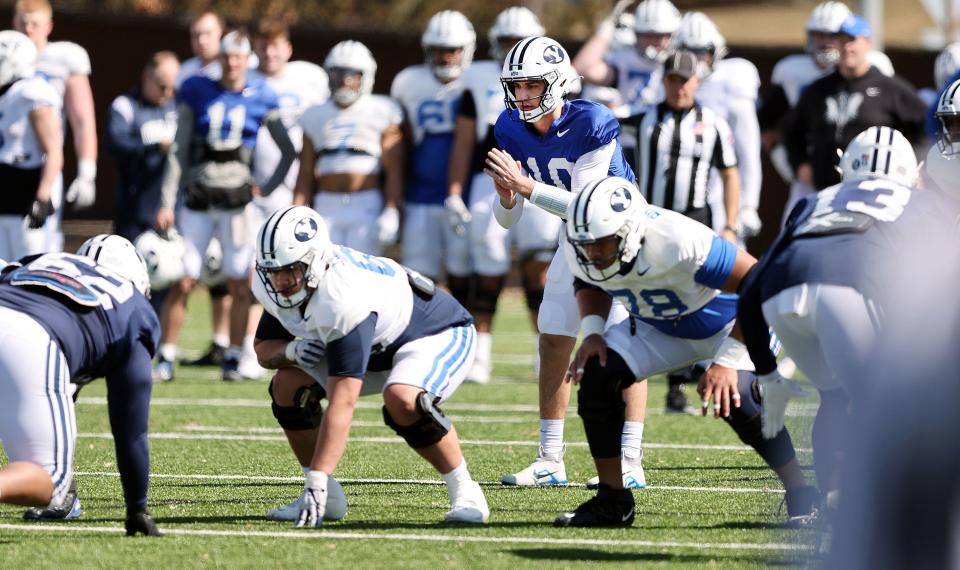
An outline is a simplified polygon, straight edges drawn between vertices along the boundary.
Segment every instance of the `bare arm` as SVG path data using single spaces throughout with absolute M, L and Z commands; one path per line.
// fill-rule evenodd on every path
M 276 369 L 287 366 L 293 366 L 297 364 L 286 357 L 286 348 L 290 341 L 281 339 L 271 339 L 267 340 L 259 339 L 254 339 L 254 350 L 257 356 L 258 361 L 261 366 L 268 369 Z
M 583 76 L 587 82 L 605 86 L 612 86 L 616 77 L 613 68 L 604 60 L 604 56 L 610 44 L 611 32 L 606 30 L 602 27 L 584 44 L 574 58 L 572 63 L 576 72 Z
M 384 130 L 382 137 L 382 164 L 384 172 L 384 207 L 389 208 L 397 208 L 402 200 L 404 173 L 404 136 L 403 131 L 399 125 L 392 125 Z
M 36 107 L 29 114 L 30 122 L 36 134 L 40 146 L 46 157 L 42 167 L 40 180 L 36 197 L 39 200 L 45 201 L 50 199 L 52 187 L 56 183 L 63 166 L 63 147 L 59 119 L 53 108 L 48 106 Z
M 723 185 L 723 198 L 726 215 L 726 224 L 722 232 L 724 238 L 736 243 L 736 232 L 738 216 L 740 208 L 740 179 L 738 167 L 731 167 L 729 168 L 721 169 L 720 173 Z
M 722 291 L 728 293 L 737 293 L 742 281 L 757 262 L 756 258 L 746 251 L 738 248 L 736 257 L 733 269 L 721 288 Z
M 293 205 L 310 205 L 314 193 L 315 185 L 315 170 L 316 158 L 312 140 L 305 132 L 299 159 L 299 171 L 293 195 Z
M 329 402 L 320 425 L 316 445 L 310 467 L 313 471 L 320 471 L 329 475 L 334 472 L 344 452 L 347 443 L 354 410 L 359 397 L 362 384 L 361 379 L 350 377 L 334 376 L 329 378 L 326 386 Z
M 78 160 L 89 160 L 95 163 L 97 159 L 97 139 L 94 102 L 88 75 L 77 74 L 67 77 L 64 104 L 68 121 L 73 135 L 74 146 Z
M 452 196 L 462 196 L 466 185 L 470 183 L 468 179 L 471 159 L 476 143 L 476 119 L 460 115 L 456 118 L 453 147 L 451 152 L 449 165 L 448 194 Z

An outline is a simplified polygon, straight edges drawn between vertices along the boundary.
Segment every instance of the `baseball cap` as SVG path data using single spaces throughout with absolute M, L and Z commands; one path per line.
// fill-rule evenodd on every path
M 851 14 L 843 21 L 837 33 L 848 35 L 852 37 L 863 37 L 872 38 L 872 30 L 868 22 L 861 16 L 857 14 Z
M 696 55 L 692 51 L 686 50 L 679 50 L 668 55 L 667 59 L 664 63 L 664 76 L 672 75 L 678 75 L 686 79 L 697 76 L 699 71 L 699 61 Z

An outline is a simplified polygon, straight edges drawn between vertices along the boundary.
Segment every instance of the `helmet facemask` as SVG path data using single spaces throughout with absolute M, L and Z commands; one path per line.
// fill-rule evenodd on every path
M 313 269 L 313 265 L 318 256 L 316 250 L 310 250 L 298 261 L 279 267 L 269 267 L 257 262 L 257 272 L 259 277 L 272 301 L 281 308 L 294 308 L 305 302 L 319 283 L 319 275 Z
M 591 281 L 605 281 L 623 272 L 624 267 L 632 263 L 636 258 L 642 241 L 639 232 L 635 231 L 638 225 L 633 220 L 628 218 L 616 233 L 612 235 L 597 237 L 572 237 L 568 231 L 567 239 L 573 246 L 580 268 Z M 591 257 L 590 253 L 596 254 Z
M 942 156 L 952 158 L 960 154 L 960 114 L 956 113 L 937 112 L 936 115 L 939 125 L 938 142 L 938 149 Z
M 434 75 L 440 82 L 445 83 L 452 81 L 458 78 L 462 75 L 464 70 L 469 64 L 465 61 L 466 57 L 466 48 L 462 46 L 431 46 L 424 46 L 426 62 L 431 69 Z M 448 54 L 452 54 L 449 58 L 448 59 Z
M 551 113 L 563 100 L 555 96 L 554 86 L 561 80 L 559 71 L 552 70 L 539 77 L 520 77 L 501 80 L 505 95 L 506 108 L 516 110 L 520 119 L 525 122 L 534 122 L 544 115 Z M 516 98 L 516 82 L 535 82 L 537 81 L 543 82 L 544 89 L 541 95 L 520 99 Z M 537 107 L 529 110 L 523 110 L 522 103 L 533 102 L 539 100 Z
M 333 99 L 336 103 L 344 106 L 348 106 L 352 104 L 364 94 L 364 75 L 363 70 L 338 67 L 328 69 L 329 80 Z

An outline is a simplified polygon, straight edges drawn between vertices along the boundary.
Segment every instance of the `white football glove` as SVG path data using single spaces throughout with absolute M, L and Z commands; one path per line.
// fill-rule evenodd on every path
M 742 238 L 748 238 L 753 237 L 759 234 L 762 227 L 762 223 L 756 209 L 752 208 L 745 208 L 740 210 L 739 214 L 738 231 L 738 235 Z
M 600 35 L 612 36 L 622 15 L 623 15 L 634 1 L 635 0 L 619 0 L 609 14 L 604 19 L 598 27 L 597 34 Z
M 285 350 L 285 356 L 289 361 L 294 362 L 301 367 L 306 368 L 314 368 L 321 362 L 325 355 L 325 345 L 322 341 L 314 339 L 309 340 L 303 339 L 299 339 L 288 343 Z
M 89 160 L 80 160 L 78 163 L 78 174 L 67 190 L 65 197 L 66 201 L 72 204 L 77 208 L 85 208 L 90 207 L 94 203 L 96 196 L 96 188 L 95 183 L 97 170 L 95 161 Z
M 796 382 L 782 376 L 777 369 L 771 373 L 759 376 L 758 385 L 761 402 L 761 420 L 762 434 L 765 439 L 772 439 L 784 428 L 785 420 L 785 412 L 787 404 L 791 397 L 804 397 L 809 394 Z
M 300 511 L 295 524 L 295 528 L 312 527 L 320 527 L 324 518 L 327 499 L 327 489 L 328 475 L 320 471 L 310 470 L 307 475 L 304 489 L 299 500 L 300 504 Z
M 376 226 L 378 238 L 381 244 L 385 246 L 393 244 L 397 241 L 400 225 L 399 211 L 394 207 L 386 207 L 378 217 L 376 221 Z
M 448 222 L 456 234 L 460 236 L 464 235 L 466 231 L 466 227 L 472 220 L 472 215 L 460 195 L 449 195 L 444 202 L 444 207 Z

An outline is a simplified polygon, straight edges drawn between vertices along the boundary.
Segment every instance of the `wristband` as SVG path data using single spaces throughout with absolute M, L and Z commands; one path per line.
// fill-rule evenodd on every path
M 86 180 L 95 180 L 97 172 L 96 162 L 94 160 L 86 159 L 82 159 L 78 161 L 77 168 L 77 177 Z
M 605 328 L 606 320 L 602 316 L 593 314 L 582 317 L 580 328 L 584 339 L 592 335 L 598 335 L 602 336 Z
M 722 342 L 715 356 L 714 363 L 729 368 L 738 369 L 743 358 L 748 355 L 748 350 L 745 344 L 734 338 L 728 336 Z
M 306 479 L 306 486 L 313 489 L 326 489 L 328 481 L 328 474 L 321 471 L 311 469 L 307 474 Z
M 290 362 L 297 363 L 296 354 L 297 345 L 302 341 L 298 340 L 294 340 L 289 342 L 286 346 L 284 353 L 285 358 Z

